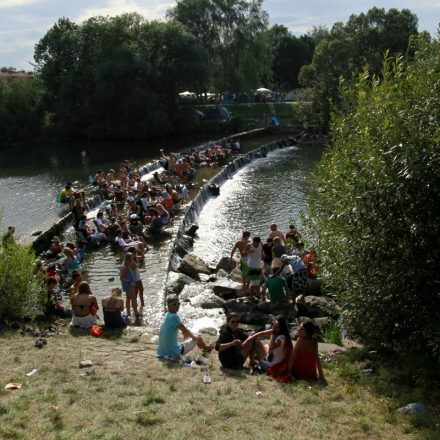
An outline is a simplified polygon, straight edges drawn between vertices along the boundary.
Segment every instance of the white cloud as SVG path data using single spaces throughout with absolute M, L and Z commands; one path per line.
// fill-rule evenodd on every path
M 43 0 L 0 0 L 0 8 L 14 7 L 21 6 L 29 5 L 41 2 Z
M 105 5 L 101 7 L 93 8 L 86 10 L 76 21 L 82 21 L 91 17 L 100 15 L 103 16 L 114 16 L 129 12 L 137 12 L 148 19 L 156 19 L 163 18 L 168 8 L 174 5 L 174 2 L 158 0 L 106 0 Z

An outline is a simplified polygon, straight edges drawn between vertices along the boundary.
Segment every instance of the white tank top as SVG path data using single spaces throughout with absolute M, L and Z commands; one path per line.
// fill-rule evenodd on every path
M 248 257 L 248 266 L 251 268 L 256 268 L 260 269 L 261 267 L 261 259 L 263 248 L 263 247 L 260 242 L 258 248 L 255 248 L 252 243 L 251 248 L 254 251 L 250 253 Z

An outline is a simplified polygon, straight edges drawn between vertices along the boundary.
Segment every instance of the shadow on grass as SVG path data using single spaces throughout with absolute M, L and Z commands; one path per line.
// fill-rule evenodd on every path
M 249 375 L 249 369 L 244 367 L 240 369 L 229 369 L 224 367 L 220 367 L 220 369 L 224 375 L 228 377 L 233 379 L 240 380 L 247 378 Z
M 392 424 L 398 419 L 404 418 L 408 423 L 408 432 L 416 431 L 419 437 L 428 440 L 440 439 L 440 378 L 438 362 L 431 361 L 413 356 L 399 357 L 389 352 L 370 351 L 366 349 L 351 349 L 331 363 L 330 367 L 341 380 L 353 386 L 365 387 L 372 391 L 379 396 L 386 398 L 387 421 Z M 396 409 L 415 402 L 421 402 L 425 408 L 423 412 L 411 414 L 402 414 L 396 413 Z

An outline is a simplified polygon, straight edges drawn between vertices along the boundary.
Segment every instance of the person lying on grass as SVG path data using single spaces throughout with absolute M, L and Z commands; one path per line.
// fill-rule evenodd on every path
M 204 341 L 201 336 L 194 334 L 182 324 L 182 321 L 180 317 L 177 313 L 180 307 L 180 303 L 177 295 L 172 294 L 166 297 L 168 311 L 165 315 L 160 328 L 159 339 L 159 343 L 157 349 L 157 353 L 158 357 L 162 357 L 168 359 L 179 359 L 181 355 L 185 355 L 197 346 L 201 349 L 206 351 L 210 351 L 214 348 L 213 344 L 207 345 Z M 187 338 L 183 343 L 179 344 L 177 340 L 178 330 L 180 330 L 185 338 Z

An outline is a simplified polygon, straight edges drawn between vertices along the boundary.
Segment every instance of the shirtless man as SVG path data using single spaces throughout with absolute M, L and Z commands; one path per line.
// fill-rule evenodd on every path
M 240 240 L 236 242 L 231 252 L 231 257 L 232 259 L 237 249 L 240 254 L 240 265 L 242 276 L 243 282 L 243 286 L 244 290 L 249 290 L 248 271 L 248 256 L 251 252 L 250 243 L 251 243 L 250 238 L 250 232 L 244 231 Z
M 285 241 L 284 235 L 281 231 L 277 230 L 277 226 L 276 224 L 272 224 L 271 226 L 270 224 L 270 231 L 269 238 L 273 239 L 277 237 L 283 242 Z

